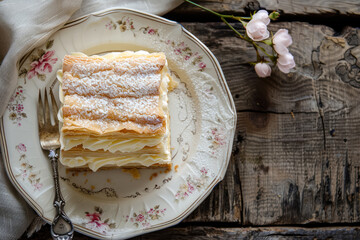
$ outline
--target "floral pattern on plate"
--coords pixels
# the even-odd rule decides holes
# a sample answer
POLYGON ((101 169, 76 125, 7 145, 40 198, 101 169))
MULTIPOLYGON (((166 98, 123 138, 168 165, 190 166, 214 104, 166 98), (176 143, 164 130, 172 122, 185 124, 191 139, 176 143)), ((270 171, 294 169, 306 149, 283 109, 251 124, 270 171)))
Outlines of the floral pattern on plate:
POLYGON ((174 41, 168 40, 164 42, 166 43, 166 44, 171 46, 172 47, 175 54, 178 55, 182 56, 185 61, 189 61, 195 66, 198 68, 198 71, 203 71, 206 69, 206 65, 203 61, 202 62, 203 58, 198 52, 193 52, 191 48, 183 41, 179 42, 181 43, 177 43, 174 41))
POLYGON ((111 20, 105 24, 105 28, 109 30, 115 30, 119 28, 120 32, 131 31, 136 38, 136 32, 140 32, 147 35, 150 35, 159 37, 160 42, 164 42, 167 46, 168 45, 172 47, 173 51, 176 55, 180 55, 185 61, 190 61, 192 65, 197 67, 199 71, 204 71, 207 67, 204 61, 202 56, 198 52, 194 52, 184 41, 178 43, 174 41, 168 40, 164 41, 160 36, 159 29, 148 26, 143 26, 136 28, 134 24, 134 20, 128 17, 124 16, 119 20, 115 22, 111 20))
POLYGON ((136 227, 140 227, 147 228, 151 226, 151 222, 152 222, 159 219, 163 216, 165 215, 166 209, 167 208, 160 208, 160 205, 157 205, 147 210, 143 210, 137 213, 133 213, 133 215, 132 217, 128 216, 126 216, 126 222, 132 222, 136 227))
POLYGON ((55 50, 49 50, 53 45, 54 40, 50 40, 45 44, 45 49, 41 48, 34 50, 30 56, 30 59, 31 63, 27 66, 21 68, 19 72, 19 77, 25 76, 25 84, 27 79, 28 80, 29 80, 36 76, 39 80, 44 81, 45 81, 46 77, 46 74, 51 73, 53 70, 53 66, 58 60, 58 58, 54 57, 55 53, 55 50))
POLYGON ((9 112, 9 119, 14 123, 12 124, 17 124, 17 126, 21 126, 21 121, 25 118, 27 118, 27 114, 24 111, 24 107, 23 103, 26 98, 24 95, 25 93, 25 89, 20 84, 16 89, 14 94, 13 95, 10 99, 8 106, 7 104, 7 109, 9 112))
POLYGON ((103 221, 101 217, 103 213, 103 209, 101 207, 95 206, 94 208, 94 212, 90 213, 91 212, 85 212, 85 217, 80 219, 75 219, 75 222, 80 224, 85 227, 94 231, 107 235, 117 226, 114 222, 110 223, 108 222, 110 222, 109 218, 103 221))
POLYGON ((207 138, 210 142, 210 146, 211 154, 215 156, 216 152, 220 147, 225 145, 226 143, 226 136, 223 132, 225 131, 223 129, 215 127, 213 127, 208 131, 208 135, 209 134, 207 138))
POLYGON ((181 185, 179 189, 175 195, 175 199, 178 200, 184 200, 196 191, 200 191, 206 184, 208 177, 209 179, 208 173, 208 169, 204 167, 202 167, 200 171, 200 177, 193 177, 192 175, 188 175, 186 179, 186 183, 181 185))
POLYGON ((20 154, 19 161, 21 162, 20 167, 20 173, 15 176, 18 177, 25 181, 27 180, 33 187, 34 191, 39 190, 43 187, 43 185, 40 181, 40 177, 37 176, 40 174, 40 170, 39 172, 35 172, 34 166, 27 162, 26 158, 26 154, 25 154, 27 150, 26 146, 22 143, 19 144, 15 146, 15 148, 18 152, 20 154))

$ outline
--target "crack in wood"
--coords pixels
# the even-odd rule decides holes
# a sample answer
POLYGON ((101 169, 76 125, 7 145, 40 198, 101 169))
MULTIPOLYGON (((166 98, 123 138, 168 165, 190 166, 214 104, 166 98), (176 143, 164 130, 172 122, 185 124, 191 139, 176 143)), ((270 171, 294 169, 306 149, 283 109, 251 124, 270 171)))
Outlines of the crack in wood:
POLYGON ((312 114, 317 113, 319 112, 312 111, 306 112, 308 111, 297 111, 285 112, 281 112, 269 110, 263 110, 245 109, 240 109, 242 110, 237 110, 237 113, 263 113, 268 114, 285 115, 291 115, 292 117, 292 114, 312 114))

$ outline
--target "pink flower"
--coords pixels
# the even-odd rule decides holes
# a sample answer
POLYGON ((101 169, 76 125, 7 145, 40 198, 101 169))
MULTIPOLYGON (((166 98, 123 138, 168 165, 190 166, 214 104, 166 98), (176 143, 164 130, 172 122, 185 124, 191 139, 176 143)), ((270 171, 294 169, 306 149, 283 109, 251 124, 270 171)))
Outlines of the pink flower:
POLYGON ((270 23, 270 19, 267 11, 265 10, 261 10, 257 12, 253 15, 252 20, 258 20, 262 21, 265 25, 268 25, 270 23))
POLYGON ((106 234, 109 229, 108 225, 104 223, 92 222, 88 222, 90 223, 86 223, 85 227, 96 231, 102 233, 106 234))
POLYGON ((292 54, 291 53, 287 53, 284 55, 280 55, 277 60, 277 65, 280 70, 281 71, 285 73, 289 73, 290 71, 290 69, 294 68, 296 65, 292 54))
POLYGON ((177 55, 181 54, 181 49, 179 48, 175 49, 174 50, 175 54, 177 55))
POLYGON ((206 175, 208 172, 206 168, 204 167, 202 167, 200 171, 203 175, 206 175))
POLYGON ((18 104, 16 108, 16 111, 19 113, 23 111, 24 109, 23 104, 18 104))
POLYGON ((202 69, 206 68, 206 64, 202 62, 199 63, 199 68, 202 69))
POLYGON ((284 55, 288 53, 289 52, 288 48, 292 43, 292 38, 288 32, 288 30, 286 29, 281 29, 277 31, 273 37, 273 42, 275 51, 280 55, 284 55))
POLYGON ((43 184, 42 184, 38 182, 34 184, 35 190, 40 190, 42 188, 43 184))
POLYGON ((91 222, 95 222, 100 221, 100 214, 95 212, 96 213, 89 214, 91 213, 86 214, 87 217, 90 218, 91 222))
POLYGON ((190 56, 188 55, 187 56, 186 55, 184 59, 186 60, 189 60, 190 58, 190 56))
POLYGON ((269 36, 269 32, 266 25, 263 21, 262 19, 252 19, 246 26, 246 32, 249 37, 254 41, 261 41, 268 38, 269 36))
POLYGON ((35 61, 30 64, 31 68, 28 72, 27 74, 27 78, 30 79, 39 74, 43 74, 47 72, 49 73, 52 72, 52 65, 56 63, 58 59, 56 58, 52 58, 53 54, 54 56, 55 51, 49 51, 42 55, 38 61, 35 61))
POLYGON ((141 214, 139 214, 138 216, 137 214, 136 221, 140 222, 144 221, 145 217, 141 214))
POLYGON ((151 226, 149 222, 144 222, 143 221, 142 226, 146 228, 151 226))
POLYGON ((27 151, 26 146, 23 144, 21 143, 19 144, 15 147, 16 149, 19 153, 23 153, 27 151))
POLYGON ((112 22, 111 21, 105 25, 107 29, 111 30, 112 28, 112 22))
POLYGON ((192 193, 194 191, 194 187, 189 183, 188 184, 188 189, 189 193, 192 193))
POLYGON ((255 70, 258 76, 262 78, 263 78, 267 77, 271 75, 271 67, 266 63, 257 63, 255 66, 255 70))
POLYGON ((149 29, 148 34, 153 35, 155 34, 155 30, 153 29, 149 29))

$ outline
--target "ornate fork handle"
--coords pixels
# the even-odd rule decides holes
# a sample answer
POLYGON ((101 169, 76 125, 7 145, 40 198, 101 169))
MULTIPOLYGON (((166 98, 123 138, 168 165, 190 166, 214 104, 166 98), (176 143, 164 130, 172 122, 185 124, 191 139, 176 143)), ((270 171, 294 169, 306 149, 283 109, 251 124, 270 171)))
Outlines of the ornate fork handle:
POLYGON ((73 238, 74 230, 73 225, 71 221, 67 216, 64 211, 65 202, 61 194, 59 182, 58 171, 58 155, 55 149, 50 151, 48 157, 51 162, 53 170, 53 175, 55 186, 55 194, 54 205, 57 212, 55 217, 51 225, 51 235, 54 240, 70 240, 73 238))

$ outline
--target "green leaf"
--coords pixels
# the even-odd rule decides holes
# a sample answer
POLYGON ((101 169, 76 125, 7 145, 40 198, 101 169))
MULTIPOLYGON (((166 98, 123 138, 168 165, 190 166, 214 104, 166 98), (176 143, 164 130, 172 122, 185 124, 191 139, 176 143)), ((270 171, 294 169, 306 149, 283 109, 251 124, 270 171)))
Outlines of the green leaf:
POLYGON ((103 222, 107 224, 109 222, 109 218, 108 218, 103 222))
POLYGON ((31 62, 38 61, 40 57, 35 53, 35 54, 30 56, 30 60, 31 62))
POLYGON ((45 74, 38 74, 38 76, 37 76, 39 80, 44 81, 46 80, 46 78, 45 74))
POLYGON ((46 45, 46 49, 48 49, 52 47, 53 46, 54 40, 49 40, 46 45))
POLYGON ((27 118, 27 114, 25 113, 21 113, 21 115, 23 118, 27 118))
POLYGON ((45 54, 45 50, 43 49, 38 49, 37 51, 39 58, 45 54))
POLYGON ((272 39, 270 38, 267 39, 262 41, 264 43, 270 46, 272 46, 273 42, 272 44, 272 39))
POLYGON ((277 57, 276 56, 272 56, 268 58, 274 63, 275 65, 277 61, 277 57))
POLYGON ((25 74, 26 75, 28 71, 24 68, 20 70, 18 75, 19 77, 25 74))

